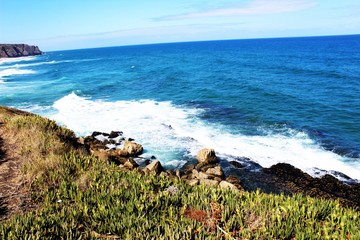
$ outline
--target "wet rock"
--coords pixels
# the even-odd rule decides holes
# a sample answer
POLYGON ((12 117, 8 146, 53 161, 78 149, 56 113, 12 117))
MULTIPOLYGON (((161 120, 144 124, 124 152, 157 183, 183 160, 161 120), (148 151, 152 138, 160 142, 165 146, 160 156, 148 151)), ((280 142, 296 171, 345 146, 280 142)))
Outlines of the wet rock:
POLYGON ((197 153, 197 159, 199 163, 218 163, 218 160, 214 149, 205 148, 201 150, 197 153))
POLYGON ((314 197, 320 197, 328 199, 337 199, 344 205, 360 209, 360 184, 358 183, 349 185, 340 181, 336 178, 330 175, 326 175, 321 178, 314 178, 289 164, 280 163, 263 170, 265 173, 270 174, 273 178, 268 178, 268 182, 291 193, 302 193, 314 197))
POLYGON ((101 132, 95 131, 90 135, 93 137, 99 136, 100 135, 107 136, 110 134, 101 132))
POLYGON ((121 131, 111 131, 109 135, 109 138, 116 138, 123 135, 123 132, 121 131))
POLYGON ((230 161, 229 163, 233 166, 240 169, 245 167, 246 166, 236 161, 230 161))

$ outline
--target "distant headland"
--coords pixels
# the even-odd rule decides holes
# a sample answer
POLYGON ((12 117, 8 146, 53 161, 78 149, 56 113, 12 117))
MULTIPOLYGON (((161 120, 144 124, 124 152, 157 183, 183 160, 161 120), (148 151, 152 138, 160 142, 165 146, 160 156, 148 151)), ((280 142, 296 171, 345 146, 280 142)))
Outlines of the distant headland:
POLYGON ((25 44, 0 44, 0 58, 10 58, 19 57, 32 56, 44 54, 43 53, 37 46, 25 44))

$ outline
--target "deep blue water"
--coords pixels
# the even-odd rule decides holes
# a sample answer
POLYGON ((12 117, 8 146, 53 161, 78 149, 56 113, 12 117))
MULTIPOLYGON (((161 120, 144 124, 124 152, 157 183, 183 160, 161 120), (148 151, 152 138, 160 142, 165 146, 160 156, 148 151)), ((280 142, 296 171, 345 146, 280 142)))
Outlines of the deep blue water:
POLYGON ((213 147, 224 160, 232 160, 245 156, 265 167, 278 162, 288 162, 314 175, 314 168, 340 171, 360 180, 360 35, 346 36, 241 40, 196 42, 147 45, 49 52, 42 56, 0 62, 0 104, 28 110, 52 118, 74 130, 78 135, 84 135, 96 130, 121 130, 145 145, 145 155, 155 155, 165 164, 177 166, 192 158, 201 147, 213 147))

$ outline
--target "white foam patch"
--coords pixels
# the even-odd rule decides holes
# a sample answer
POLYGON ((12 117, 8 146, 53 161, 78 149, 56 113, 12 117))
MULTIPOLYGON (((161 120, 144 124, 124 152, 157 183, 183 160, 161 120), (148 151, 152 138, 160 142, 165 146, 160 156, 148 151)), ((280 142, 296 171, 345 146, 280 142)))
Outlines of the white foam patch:
POLYGON ((11 69, 7 69, 0 71, 0 79, 4 77, 12 76, 13 75, 17 75, 32 74, 36 73, 36 71, 30 70, 21 69, 13 68, 9 68, 11 69))
POLYGON ((30 57, 25 57, 9 58, 0 58, 0 65, 11 63, 19 62, 24 61, 30 61, 35 59, 37 57, 33 56, 28 56, 30 57))
POLYGON ((329 151, 323 149, 305 133, 289 129, 287 136, 281 134, 261 136, 250 136, 230 133, 225 126, 210 124, 198 118, 200 110, 177 107, 170 102, 158 102, 150 100, 134 101, 119 101, 115 102, 95 101, 78 96, 73 93, 55 102, 53 106, 58 113, 50 117, 72 129, 80 135, 87 135, 95 131, 108 132, 122 130, 125 136, 131 137, 144 146, 146 156, 154 155, 165 164, 179 165, 178 161, 183 161, 185 156, 194 157, 199 149, 206 147, 214 148, 218 154, 224 156, 247 157, 265 167, 269 167, 279 162, 288 163, 309 173, 313 173, 313 167, 329 171, 337 170, 355 179, 360 179, 360 159, 348 159, 329 151), (345 163, 346 160, 352 160, 353 164, 345 163))

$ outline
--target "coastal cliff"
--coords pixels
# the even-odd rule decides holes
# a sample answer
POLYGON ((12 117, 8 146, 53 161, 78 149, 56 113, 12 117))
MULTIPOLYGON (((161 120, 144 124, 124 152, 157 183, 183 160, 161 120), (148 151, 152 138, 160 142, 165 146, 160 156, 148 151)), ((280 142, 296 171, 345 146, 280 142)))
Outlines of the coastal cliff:
POLYGON ((44 53, 38 48, 38 46, 23 44, 0 44, 0 58, 9 58, 18 57, 31 56, 40 55, 44 53))

